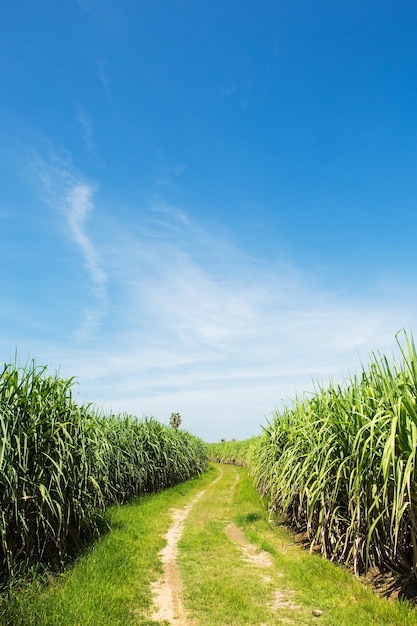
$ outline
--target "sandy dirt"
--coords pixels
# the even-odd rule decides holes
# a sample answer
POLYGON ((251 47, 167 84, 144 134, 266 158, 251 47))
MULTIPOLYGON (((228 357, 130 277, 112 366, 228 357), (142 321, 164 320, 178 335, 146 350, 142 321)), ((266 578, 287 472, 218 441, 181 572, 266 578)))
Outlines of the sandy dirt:
MULTIPOLYGON (((206 492, 202 489, 191 502, 181 509, 172 509, 172 523, 165 537, 167 542, 160 554, 163 567, 163 573, 161 578, 152 584, 153 603, 154 607, 152 617, 153 621, 168 621, 168 623, 178 626, 195 626, 196 622, 187 620, 181 598, 182 585, 177 561, 178 551, 178 544, 182 535, 186 518, 194 505, 202 496, 206 492)), ((213 485, 221 478, 222 473, 210 484, 213 485)))
POLYGON ((268 567, 272 566, 272 559, 270 554, 247 541, 241 528, 232 523, 227 526, 225 530, 226 534, 230 540, 239 545, 245 561, 250 563, 259 567, 268 567))
MULTIPOLYGON (((206 490, 202 490, 196 497, 183 508, 172 510, 172 522, 165 537, 166 545, 160 553, 163 570, 161 578, 152 584, 153 608, 152 619, 157 622, 164 621, 177 626, 197 626, 198 621, 187 619, 181 598, 182 592, 182 587, 179 569, 177 562, 178 552, 178 544, 182 536, 185 521, 193 506, 204 494, 206 490)), ((240 548, 243 560, 255 567, 264 569, 271 568, 273 564, 271 555, 257 546, 247 541, 242 529, 232 522, 225 527, 225 532, 228 538, 240 548)), ((274 611, 281 609, 296 609, 300 608, 292 601, 293 591, 275 590, 269 606, 274 611)), ((265 583, 269 583, 271 579, 267 576, 263 576, 265 583)), ((221 475, 213 481, 212 486, 220 479, 221 475)))
MULTIPOLYGON (((271 555, 267 552, 246 540, 243 530, 231 522, 226 528, 225 531, 228 538, 239 546, 242 552, 243 560, 257 567, 264 568, 272 567, 273 563, 271 555)), ((294 610, 299 608, 296 604, 292 602, 293 591, 289 590, 275 590, 272 601, 269 605, 271 609, 276 610, 281 608, 294 610)), ((269 583, 271 579, 267 576, 263 576, 264 583, 269 583)))
POLYGON ((192 507, 200 498, 204 494, 204 489, 187 505, 182 509, 176 509, 172 510, 172 523, 166 535, 167 544, 160 553, 163 569, 163 574, 161 578, 152 584, 152 589, 154 608, 152 619, 156 621, 161 621, 165 620, 172 624, 179 626, 188 626, 192 623, 187 621, 181 599, 181 581, 177 563, 178 549, 178 543, 182 535, 185 521, 192 507))

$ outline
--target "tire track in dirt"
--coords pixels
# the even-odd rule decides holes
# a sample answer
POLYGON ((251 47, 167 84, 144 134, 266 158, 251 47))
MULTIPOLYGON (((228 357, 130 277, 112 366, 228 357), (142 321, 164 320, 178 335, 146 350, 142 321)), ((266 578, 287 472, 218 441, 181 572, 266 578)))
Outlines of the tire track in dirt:
POLYGON ((244 561, 259 567, 267 568, 272 566, 273 563, 271 555, 265 551, 247 541, 244 534, 243 529, 237 526, 233 523, 230 523, 225 530, 226 535, 230 540, 238 545, 242 552, 244 561))
MULTIPOLYGON (((259 547, 249 542, 244 535, 243 529, 232 523, 225 528, 226 536, 239 547, 242 553, 242 557, 244 561, 258 568, 273 568, 273 560, 271 554, 263 550, 259 547)), ((291 590, 286 590, 276 589, 273 593, 272 599, 268 606, 275 611, 281 609, 298 610, 300 607, 293 602, 292 598, 295 592, 291 590)), ((263 580, 267 584, 271 582, 270 576, 262 576, 263 580)))
MULTIPOLYGON (((182 535, 186 518, 197 501, 202 497, 206 490, 202 490, 196 495, 194 499, 181 509, 172 509, 172 523, 165 536, 167 543, 160 553, 163 569, 163 573, 160 579, 151 584, 151 588, 153 597, 153 608, 152 619, 157 622, 164 621, 177 626, 195 626, 196 622, 187 620, 181 597, 181 581, 180 574, 177 562, 178 552, 178 544, 182 535)), ((211 487, 220 480, 223 475, 222 469, 220 475, 208 486, 211 487)))
MULTIPOLYGON (((194 505, 200 500, 207 490, 214 486, 222 477, 224 473, 220 468, 221 473, 207 488, 199 492, 187 505, 180 509, 171 509, 172 522, 165 536, 166 544, 159 554, 161 558, 163 569, 163 574, 158 580, 151 584, 153 599, 153 610, 151 618, 155 622, 162 622, 177 626, 198 626, 198 620, 187 618, 182 601, 182 583, 178 563, 178 544, 182 536, 186 520, 194 505)), ((270 586, 272 580, 270 576, 262 575, 261 572, 273 567, 273 560, 270 554, 246 539, 243 529, 232 522, 224 519, 225 525, 224 532, 229 540, 240 548, 242 560, 259 571, 259 575, 266 585, 270 586)), ((297 613, 300 608, 293 600, 294 592, 288 589, 284 590, 273 586, 271 590, 271 598, 267 605, 274 614, 283 610, 297 613)), ((231 503, 233 499, 233 494, 240 479, 237 470, 229 491, 223 498, 223 503, 231 503)), ((289 617, 282 616, 281 621, 290 624, 298 623, 289 617)))

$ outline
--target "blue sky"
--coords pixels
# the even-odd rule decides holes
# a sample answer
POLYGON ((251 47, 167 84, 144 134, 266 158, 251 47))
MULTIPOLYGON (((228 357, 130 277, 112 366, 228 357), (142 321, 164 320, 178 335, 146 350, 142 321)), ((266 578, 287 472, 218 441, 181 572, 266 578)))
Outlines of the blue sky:
POLYGON ((208 441, 257 435, 276 407, 313 388, 313 381, 342 380, 359 369, 374 349, 388 355, 395 351, 395 332, 416 328, 417 124, 417 4, 410 0, 310 1, 193 0, 24 0, 3 6, 0 28, 0 212, 1 238, 0 361, 31 360, 78 380, 75 399, 103 407, 106 412, 152 415, 167 423, 172 412, 181 412, 184 427, 208 441))

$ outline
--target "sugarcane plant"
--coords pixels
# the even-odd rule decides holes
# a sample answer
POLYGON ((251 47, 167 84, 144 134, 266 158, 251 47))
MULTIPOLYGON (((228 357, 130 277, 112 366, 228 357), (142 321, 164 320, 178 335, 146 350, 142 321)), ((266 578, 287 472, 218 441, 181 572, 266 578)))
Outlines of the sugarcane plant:
POLYGON ((382 570, 389 569, 407 578, 417 577, 417 504, 416 481, 417 420, 417 354, 413 339, 404 334, 404 343, 397 338, 400 357, 391 362, 379 353, 372 354, 369 365, 362 368, 361 374, 350 378, 341 385, 331 384, 326 388, 317 386, 314 393, 297 398, 292 406, 287 406, 277 413, 256 442, 251 457, 251 467, 258 490, 269 498, 270 506, 281 512, 292 526, 308 538, 312 549, 317 548, 328 558, 352 565, 358 574, 375 565, 382 570))
POLYGON ((78 406, 72 398, 73 380, 50 375, 46 367, 37 367, 33 362, 22 368, 12 364, 4 365, 0 377, 0 586, 15 579, 34 563, 60 564, 86 541, 98 535, 102 513, 109 504, 125 502, 133 496, 160 489, 187 479, 203 471, 207 461, 205 444, 198 438, 183 430, 172 429, 151 418, 140 420, 131 416, 106 416, 89 405, 78 406))

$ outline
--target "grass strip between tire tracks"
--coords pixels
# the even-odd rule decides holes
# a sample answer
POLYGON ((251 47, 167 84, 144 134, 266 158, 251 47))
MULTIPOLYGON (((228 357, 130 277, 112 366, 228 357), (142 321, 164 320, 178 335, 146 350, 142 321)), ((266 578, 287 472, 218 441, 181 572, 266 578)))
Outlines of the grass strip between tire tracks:
POLYGON ((179 544, 181 567, 184 586, 184 603, 190 618, 201 626, 237 626, 287 624, 318 624, 330 626, 417 626, 417 611, 405 602, 395 602, 378 597, 345 569, 308 552, 296 545, 292 534, 277 520, 271 520, 257 493, 246 468, 222 465, 223 477, 213 488, 209 486, 189 514, 182 539, 179 544), (270 555, 273 562, 271 568, 248 562, 241 546, 228 537, 228 529, 232 523, 242 528, 247 542, 270 555), (314 611, 320 611, 319 618, 314 615, 314 611))
POLYGON ((112 531, 99 540, 62 575, 54 577, 44 586, 35 581, 0 603, 0 626, 101 626, 105 624, 147 626, 157 624, 150 617, 152 610, 151 582, 156 580, 162 572, 159 554, 165 542, 164 537, 171 523, 171 509, 184 507, 204 488, 204 494, 191 509, 186 521, 182 538, 179 543, 179 565, 183 582, 183 603, 190 622, 204 626, 229 626, 289 624, 319 624, 329 626, 417 626, 417 612, 405 603, 380 599, 342 568, 302 550, 294 544, 292 535, 276 521, 271 522, 245 468, 214 465, 201 477, 150 496, 136 498, 128 505, 110 508, 108 513, 112 531), (245 541, 272 556, 272 565, 268 567, 246 561, 241 545, 230 536, 230 525, 243 529, 245 541), (313 616, 313 610, 322 610, 320 617, 313 616), (221 473, 220 479, 214 484, 214 479, 221 473))

